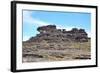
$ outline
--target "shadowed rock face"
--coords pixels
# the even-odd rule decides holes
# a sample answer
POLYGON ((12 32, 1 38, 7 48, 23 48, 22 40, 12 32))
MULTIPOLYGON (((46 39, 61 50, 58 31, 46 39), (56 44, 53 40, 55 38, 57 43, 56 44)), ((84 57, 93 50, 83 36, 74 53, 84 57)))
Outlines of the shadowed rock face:
POLYGON ((88 37, 87 34, 84 29, 71 28, 73 29, 69 31, 67 31, 64 29, 58 29, 57 30, 56 25, 48 25, 46 26, 42 26, 37 28, 37 32, 38 30, 40 33, 41 34, 37 34, 35 37, 31 37, 28 41, 29 42, 40 42, 44 40, 50 42, 55 42, 68 41, 82 42, 87 42, 88 41, 88 37))
POLYGON ((46 26, 39 27, 36 29, 40 32, 41 31, 47 31, 56 30, 56 26, 54 25, 50 25, 46 26))

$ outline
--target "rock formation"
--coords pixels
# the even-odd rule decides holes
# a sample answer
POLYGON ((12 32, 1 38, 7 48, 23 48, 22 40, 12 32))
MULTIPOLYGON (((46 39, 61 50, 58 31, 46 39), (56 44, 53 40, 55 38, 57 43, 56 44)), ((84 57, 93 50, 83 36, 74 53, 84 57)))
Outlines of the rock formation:
POLYGON ((84 29, 71 28, 73 29, 69 31, 67 31, 64 29, 57 29, 55 25, 49 25, 45 26, 39 27, 38 26, 37 31, 41 32, 34 37, 32 37, 27 41, 30 42, 40 42, 44 40, 48 42, 59 42, 64 41, 62 42, 66 41, 64 42, 69 41, 83 42, 87 42, 88 41, 88 37, 87 34, 84 29))
POLYGON ((69 31, 67 31, 64 29, 57 29, 55 25, 48 25, 46 26, 38 27, 37 29, 40 33, 26 41, 23 41, 23 46, 22 44, 23 52, 23 58, 23 62, 37 62, 52 61, 61 61, 68 60, 83 59, 91 59, 91 45, 90 40, 87 35, 87 34, 84 29, 71 28, 73 29, 69 31))

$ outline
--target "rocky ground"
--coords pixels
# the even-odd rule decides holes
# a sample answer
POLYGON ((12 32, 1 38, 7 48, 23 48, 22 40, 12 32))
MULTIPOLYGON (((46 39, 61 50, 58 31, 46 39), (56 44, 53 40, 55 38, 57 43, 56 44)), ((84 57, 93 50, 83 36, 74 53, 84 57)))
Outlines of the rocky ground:
POLYGON ((22 59, 24 63, 27 62, 40 62, 57 61, 72 60, 78 60, 85 59, 83 60, 87 59, 91 59, 91 52, 90 45, 90 41, 88 42, 81 42, 83 43, 77 42, 79 43, 75 42, 70 42, 70 43, 68 42, 64 43, 66 42, 52 43, 48 43, 44 41, 45 42, 33 43, 35 42, 31 43, 23 43, 23 59, 22 59))
POLYGON ((32 52, 24 54, 23 57, 23 62, 34 62, 47 61, 60 61, 69 60, 82 59, 91 59, 90 52, 85 51, 81 50, 75 50, 69 49, 71 50, 40 50, 36 52, 32 52))

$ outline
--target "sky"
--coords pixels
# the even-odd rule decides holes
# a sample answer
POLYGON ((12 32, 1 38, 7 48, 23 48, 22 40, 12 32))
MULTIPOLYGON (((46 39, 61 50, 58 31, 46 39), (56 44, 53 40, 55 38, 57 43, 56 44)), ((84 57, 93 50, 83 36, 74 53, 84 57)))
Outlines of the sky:
POLYGON ((82 13, 78 12, 63 12, 55 11, 57 12, 53 11, 44 11, 36 10, 38 11, 34 10, 23 10, 23 41, 25 41, 32 37, 37 36, 35 35, 39 33, 37 30, 37 28, 40 26, 44 26, 52 24, 50 25, 56 25, 58 29, 62 29, 71 30, 72 28, 76 28, 81 29, 79 28, 85 29, 85 30, 88 34, 89 37, 91 37, 91 15, 90 13, 86 13, 80 12, 82 13))

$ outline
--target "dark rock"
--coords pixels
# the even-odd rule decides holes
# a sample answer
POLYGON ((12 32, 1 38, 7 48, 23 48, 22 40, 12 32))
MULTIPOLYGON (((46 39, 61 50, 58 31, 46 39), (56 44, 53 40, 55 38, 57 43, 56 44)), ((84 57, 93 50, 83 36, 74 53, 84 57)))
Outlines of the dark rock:
POLYGON ((55 42, 68 41, 72 41, 83 42, 87 42, 88 41, 88 37, 87 34, 84 29, 71 28, 73 29, 69 31, 67 31, 64 29, 56 29, 56 25, 48 25, 46 26, 38 27, 37 29, 40 33, 41 34, 37 34, 35 37, 31 37, 28 41, 33 42, 42 42, 44 40, 48 42, 55 42))

